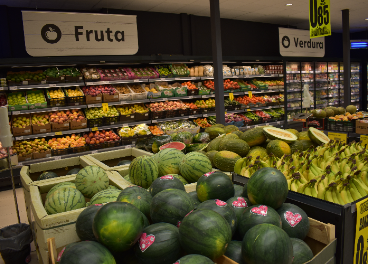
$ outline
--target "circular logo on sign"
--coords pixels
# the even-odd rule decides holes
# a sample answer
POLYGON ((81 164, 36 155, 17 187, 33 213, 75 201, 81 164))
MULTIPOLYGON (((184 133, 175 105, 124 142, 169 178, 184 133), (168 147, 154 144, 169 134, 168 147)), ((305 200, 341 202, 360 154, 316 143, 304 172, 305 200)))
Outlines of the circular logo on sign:
POLYGON ((282 39, 282 44, 284 48, 288 48, 290 45, 290 40, 288 36, 284 36, 282 39))
POLYGON ((62 34, 60 28, 57 26, 53 24, 47 24, 43 26, 41 30, 41 35, 44 41, 48 43, 53 44, 57 43, 61 38, 62 34))

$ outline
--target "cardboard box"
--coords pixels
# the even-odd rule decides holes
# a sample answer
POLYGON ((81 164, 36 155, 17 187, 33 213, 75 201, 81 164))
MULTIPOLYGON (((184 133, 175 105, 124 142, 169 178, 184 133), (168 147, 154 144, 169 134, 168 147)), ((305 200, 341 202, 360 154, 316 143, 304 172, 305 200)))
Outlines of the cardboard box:
POLYGON ((51 149, 50 149, 46 151, 41 153, 32 153, 33 157, 33 159, 49 158, 52 156, 51 153, 51 149))
POLYGON ((118 102, 119 100, 119 92, 115 90, 115 91, 114 95, 103 94, 103 102, 118 102))
POLYGON ((33 156, 32 154, 32 153, 25 156, 16 155, 18 156, 18 162, 29 161, 27 160, 32 160, 33 156))
POLYGON ((70 122, 70 130, 82 129, 87 128, 87 119, 82 120, 81 122, 73 121, 70 122))
POLYGON ((368 120, 357 120, 356 123, 356 132, 354 133, 361 134, 368 134, 368 120))
POLYGON ((52 129, 53 132, 57 132, 62 131, 70 130, 70 122, 68 122, 61 124, 55 123, 51 123, 52 129))
POLYGON ((50 133, 51 131, 51 124, 50 123, 43 126, 33 125, 32 123, 32 133, 35 134, 50 133))
POLYGON ((12 125, 12 130, 13 136, 20 136, 31 135, 32 133, 31 119, 31 115, 29 114, 25 114, 27 115, 15 116, 13 114, 11 123, 13 124, 15 118, 18 117, 25 117, 30 120, 30 125, 25 127, 26 128, 21 128, 13 127, 12 125))
POLYGON ((87 95, 85 95, 86 99, 86 104, 98 104, 103 102, 103 96, 102 94, 96 95, 98 96, 93 96, 85 94, 87 95))

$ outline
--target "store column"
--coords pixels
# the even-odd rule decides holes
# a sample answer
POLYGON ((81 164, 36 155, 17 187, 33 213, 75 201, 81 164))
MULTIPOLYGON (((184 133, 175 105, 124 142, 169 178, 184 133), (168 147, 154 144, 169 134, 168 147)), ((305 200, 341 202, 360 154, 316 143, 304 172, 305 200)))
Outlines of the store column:
POLYGON ((350 80, 351 72, 350 51, 350 36, 349 15, 349 9, 343 9, 342 12, 343 35, 343 57, 344 75, 343 73, 344 78, 343 82, 344 86, 344 102, 343 106, 346 107, 351 104, 351 97, 350 80))
POLYGON ((210 0, 211 27, 212 51, 214 66, 213 64, 214 70, 215 96, 216 106, 216 123, 221 124, 225 124, 225 117, 224 94, 223 82, 222 59, 222 50, 220 20, 220 13, 219 0, 210 0))

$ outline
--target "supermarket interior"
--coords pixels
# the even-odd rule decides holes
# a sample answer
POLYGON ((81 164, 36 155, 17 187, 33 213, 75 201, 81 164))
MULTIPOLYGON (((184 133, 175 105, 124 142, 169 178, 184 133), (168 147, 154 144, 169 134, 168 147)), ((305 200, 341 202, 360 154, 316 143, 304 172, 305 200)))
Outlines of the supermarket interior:
POLYGON ((0 0, 0 264, 85 264, 212 264, 352 264, 367 263, 368 245, 368 99, 368 4, 367 0, 304 0, 185 0, 0 0))

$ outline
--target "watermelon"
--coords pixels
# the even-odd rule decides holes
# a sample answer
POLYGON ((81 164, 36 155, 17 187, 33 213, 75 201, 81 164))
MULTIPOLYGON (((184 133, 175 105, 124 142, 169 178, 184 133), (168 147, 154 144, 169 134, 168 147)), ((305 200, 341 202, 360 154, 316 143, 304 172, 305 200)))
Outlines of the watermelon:
POLYGON ((249 200, 253 204, 262 204, 270 206, 276 210, 282 206, 286 199, 288 192, 288 186, 287 181, 285 177, 281 172, 276 169, 267 167, 268 168, 263 168, 257 171, 252 175, 247 184, 247 191, 249 200))
POLYGON ((310 225, 308 217, 304 210, 297 206, 289 203, 284 203, 277 211, 280 216, 282 223, 282 229, 292 238, 298 238, 304 240, 308 233, 310 225))
POLYGON ((110 190, 108 189, 113 190, 121 190, 115 186, 111 185, 109 185, 106 190, 110 190))
POLYGON ((197 151, 201 151, 205 149, 206 149, 207 145, 206 143, 196 143, 192 144, 187 144, 186 146, 186 150, 185 148, 186 153, 197 151))
POLYGON ((234 196, 234 187, 231 180, 227 175, 222 172, 216 171, 211 171, 213 172, 207 173, 200 177, 198 181, 196 186, 196 190, 198 198, 201 202, 211 199, 218 199, 226 201, 228 199, 234 196))
POLYGON ((247 142, 250 147, 260 145, 266 141, 266 137, 263 132, 263 129, 261 128, 254 128, 244 132, 242 136, 239 138, 247 142))
POLYGON ((61 258, 60 264, 78 264, 82 263, 95 264, 117 264, 113 256, 106 247, 94 241, 82 241, 72 246, 71 248, 64 252, 61 258))
POLYGON ((120 160, 116 166, 130 165, 131 164, 131 160, 121 160, 121 162, 120 160))
POLYGON ((159 148, 163 145, 172 141, 172 139, 170 135, 165 135, 161 136, 157 136, 153 138, 152 151, 154 153, 158 153, 160 149, 159 148))
POLYGON ((184 143, 180 142, 171 142, 166 144, 165 144, 160 147, 159 149, 162 150, 168 148, 174 148, 181 151, 185 149, 186 147, 186 145, 184 143))
POLYGON ((57 189, 46 199, 45 206, 46 212, 49 214, 53 214, 65 212, 82 208, 86 206, 85 198, 81 192, 73 188, 67 186, 65 187, 61 187, 57 189))
POLYGON ((147 217, 141 212, 142 215, 144 220, 144 228, 145 228, 150 225, 150 223, 147 217))
POLYGON ((248 231, 245 235, 242 244, 242 251, 243 259, 245 263, 252 264, 258 263, 267 264, 291 264, 293 261, 293 251, 292 244, 289 238, 285 232, 280 228, 271 224, 261 224, 255 226, 248 231))
POLYGON ((101 191, 94 195, 91 199, 89 203, 89 205, 106 203, 113 202, 114 202, 118 199, 117 198, 121 192, 121 190, 107 189, 102 191, 101 191))
POLYGON ((56 173, 52 172, 46 172, 48 171, 44 172, 38 177, 37 181, 42 180, 44 180, 54 178, 59 177, 56 173))
POLYGON ((168 148, 168 149, 161 150, 158 154, 154 155, 154 160, 156 161, 158 168, 158 177, 170 174, 178 174, 179 172, 179 164, 181 160, 185 155, 184 153, 176 149, 172 148, 168 148))
POLYGON ((253 227, 260 224, 266 223, 274 225, 280 228, 282 227, 282 225, 280 217, 276 211, 272 208, 268 206, 264 205, 254 205, 245 209, 238 224, 238 231, 242 239, 247 232, 249 230, 253 227))
POLYGON ((234 261, 239 264, 245 264, 243 260, 242 254, 241 249, 242 251, 242 242, 240 241, 231 241, 228 245, 227 250, 226 248, 225 256, 226 256, 234 261))
POLYGON ((63 254, 73 246, 78 243, 80 242, 74 242, 72 243, 71 243, 65 246, 59 253, 56 261, 58 262, 56 263, 60 263, 61 259, 63 254))
POLYGON ((312 251, 308 245, 302 240, 297 238, 290 238, 292 244, 293 250, 293 264, 302 264, 307 262, 311 260, 314 256, 312 251))
POLYGON ((231 229, 227 221, 218 213, 212 210, 204 209, 199 210, 197 209, 184 218, 179 228, 179 237, 181 245, 185 252, 189 254, 200 254, 214 260, 223 255, 224 254, 228 244, 231 240, 231 229))
POLYGON ((237 220, 237 224, 238 226, 241 220, 241 217, 243 213, 247 207, 251 206, 251 205, 248 199, 240 196, 236 196, 227 200, 226 203, 230 206, 231 206, 235 213, 237 220))
POLYGON ((69 170, 66 175, 70 175, 77 174, 80 170, 80 168, 75 168, 70 170, 69 170))
POLYGON ((193 143, 208 143, 210 141, 210 137, 208 133, 204 132, 196 134, 193 138, 193 143))
POLYGON ((179 170, 181 175, 190 183, 198 181, 198 180, 202 175, 211 171, 212 171, 212 166, 210 161, 207 156, 198 152, 193 152, 186 154, 182 159, 179 165, 179 170))
POLYGON ((213 200, 208 200, 204 202, 203 202, 197 206, 197 209, 208 209, 216 212, 220 214, 228 223, 231 229, 232 233, 233 234, 234 234, 237 226, 237 218, 235 212, 232 207, 232 206, 223 201, 219 200, 220 199, 217 199, 213 200))
POLYGON ((181 176, 177 174, 172 174, 172 176, 173 176, 181 181, 184 185, 188 184, 188 182, 181 176))
POLYGON ((173 264, 215 264, 212 260, 202 255, 194 254, 190 254, 181 258, 173 264))
POLYGON ((243 186, 236 184, 234 184, 234 196, 242 196, 243 192, 243 186))
POLYGON ((213 159, 213 161, 216 167, 221 170, 224 171, 233 172, 234 170, 235 163, 236 163, 238 159, 241 159, 241 156, 233 152, 229 151, 218 151, 220 152, 216 153, 213 159))
POLYGON ((123 177, 126 181, 127 181, 131 183, 131 181, 129 175, 129 174, 123 177))
POLYGON ((98 192, 107 188, 109 184, 109 179, 105 171, 101 168, 97 166, 93 165, 91 166, 87 166, 79 171, 75 179, 75 184, 78 190, 86 197, 91 198, 98 192))
POLYGON ((149 191, 152 196, 153 197, 160 192, 166 189, 177 189, 185 191, 184 184, 178 179, 171 175, 166 175, 156 179, 152 184, 149 189, 149 191))
POLYGON ((171 264, 175 262, 181 255, 181 248, 179 240, 179 231, 177 227, 173 225, 166 223, 157 223, 144 228, 143 232, 138 242, 134 247, 135 254, 140 262, 140 263, 145 264, 171 264))
POLYGON ((76 189, 76 187, 74 183, 70 182, 63 182, 58 184, 57 184, 51 188, 48 192, 46 196, 46 199, 57 189, 61 187, 70 187, 76 189))
POLYGON ((195 191, 187 193, 189 194, 193 201, 193 203, 195 207, 196 209, 197 207, 201 202, 200 200, 199 202, 198 196, 196 192, 197 191, 195 191))
POLYGON ((133 184, 138 185, 144 188, 148 188, 152 183, 158 176, 158 167, 156 162, 153 157, 145 156, 139 156, 133 160, 129 167, 129 175, 130 179, 133 184))
POLYGON ((141 235, 144 227, 144 221, 143 214, 134 206, 128 203, 120 202, 115 202, 104 205, 97 213, 93 222, 93 232, 98 241, 109 249, 113 253, 117 253, 125 251, 129 249, 137 242, 141 235))
POLYGON ((130 250, 122 252, 123 253, 115 253, 114 256, 115 260, 117 264, 140 264, 136 256, 135 257, 134 248, 133 246, 130 250))
POLYGON ((140 187, 136 186, 132 186, 123 190, 119 195, 116 201, 129 203, 133 205, 141 211, 145 216, 149 218, 150 216, 150 206, 152 201, 152 197, 148 191, 140 187))
POLYGON ((218 151, 217 150, 213 150, 208 152, 207 151, 206 156, 210 159, 212 167, 216 168, 215 167, 213 160, 214 157, 218 151))
POLYGON ((103 205, 91 205, 81 212, 76 221, 76 232, 81 241, 87 240, 90 241, 97 241, 93 233, 93 221, 95 216, 97 212, 102 206, 103 205))
POLYGON ((150 210, 151 219, 153 223, 157 223, 162 222, 169 223, 174 225, 178 225, 181 220, 192 210, 194 210, 194 205, 190 196, 186 192, 182 190, 172 189, 168 189, 162 191, 153 197, 150 210))

